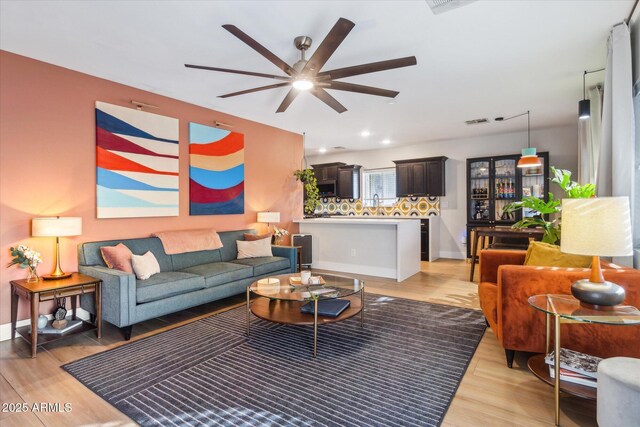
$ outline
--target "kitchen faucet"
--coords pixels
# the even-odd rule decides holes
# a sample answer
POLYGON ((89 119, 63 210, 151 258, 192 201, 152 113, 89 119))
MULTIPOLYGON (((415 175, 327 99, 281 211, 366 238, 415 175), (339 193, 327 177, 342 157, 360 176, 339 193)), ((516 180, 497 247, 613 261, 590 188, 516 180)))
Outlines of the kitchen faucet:
POLYGON ((378 215, 379 205, 380 203, 379 196, 376 192, 373 196, 373 207, 375 211, 375 215, 378 215))

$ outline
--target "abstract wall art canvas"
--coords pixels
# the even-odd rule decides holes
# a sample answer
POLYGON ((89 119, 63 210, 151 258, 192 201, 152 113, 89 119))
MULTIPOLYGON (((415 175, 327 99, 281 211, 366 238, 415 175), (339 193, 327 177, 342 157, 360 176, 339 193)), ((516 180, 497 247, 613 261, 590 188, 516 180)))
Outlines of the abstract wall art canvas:
POLYGON ((190 215, 215 215, 238 214, 244 213, 244 135, 239 133, 190 122, 189 129, 190 177, 190 215))
POLYGON ((96 101, 97 214, 98 218, 179 216, 179 123, 177 119, 96 101))

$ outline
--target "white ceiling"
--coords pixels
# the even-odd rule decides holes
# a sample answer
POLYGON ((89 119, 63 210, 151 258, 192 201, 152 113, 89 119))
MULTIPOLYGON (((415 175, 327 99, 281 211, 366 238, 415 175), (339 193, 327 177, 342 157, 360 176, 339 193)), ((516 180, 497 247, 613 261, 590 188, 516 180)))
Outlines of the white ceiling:
MULTIPOLYGON (((394 145, 498 133, 526 129, 526 119, 493 123, 495 116, 511 116, 531 109, 532 129, 572 124, 577 121, 577 102, 582 96, 582 70, 600 68, 605 64, 607 36, 611 27, 628 16, 634 0, 513 1, 481 0, 437 16, 432 13, 424 0, 402 1, 0 1, 0 48, 5 50, 295 132, 307 134, 307 152, 311 154, 321 147, 343 146, 351 150, 378 148, 382 139, 389 138, 394 145), (310 35, 316 48, 340 16, 357 24, 327 63, 323 70, 413 55, 417 56, 417 66, 352 77, 345 81, 400 91, 395 104, 388 104, 388 98, 338 91, 329 92, 349 110, 340 115, 308 93, 298 97, 285 113, 274 113, 289 89, 281 88, 221 100, 218 95, 279 82, 262 78, 188 69, 182 65, 188 63, 282 75, 276 67, 220 26, 232 23, 290 64, 300 58, 292 42, 295 35, 310 35), (466 126, 463 121, 483 117, 491 119, 489 124, 466 126), (365 128, 372 133, 367 139, 358 135, 365 128)), ((603 77, 589 75, 593 82, 603 77)))

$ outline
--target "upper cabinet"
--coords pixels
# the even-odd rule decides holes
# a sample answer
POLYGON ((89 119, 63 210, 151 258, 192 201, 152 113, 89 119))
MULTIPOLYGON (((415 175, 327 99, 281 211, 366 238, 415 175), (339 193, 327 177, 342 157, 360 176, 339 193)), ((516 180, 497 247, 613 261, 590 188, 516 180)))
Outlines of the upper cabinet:
POLYGON ((348 199, 358 199, 360 196, 359 192, 360 188, 360 173, 362 166, 358 165, 349 165, 347 166, 342 166, 338 167, 337 190, 337 197, 348 199))
POLYGON ((445 164, 447 157, 441 156, 436 157, 393 161, 396 165, 396 197, 402 197, 433 196, 445 196, 445 164))
POLYGON ((333 180, 337 181, 338 177, 338 167, 342 166, 346 166, 346 163, 338 162, 333 162, 335 163, 330 163, 311 165, 312 169, 313 167, 314 174, 318 182, 324 181, 333 180))
POLYGON ((357 165, 347 165, 341 162, 335 162, 333 163, 317 164, 312 166, 317 181, 319 192, 321 196, 332 197, 336 196, 341 198, 350 199, 359 198, 360 182, 360 174, 361 166, 357 165))

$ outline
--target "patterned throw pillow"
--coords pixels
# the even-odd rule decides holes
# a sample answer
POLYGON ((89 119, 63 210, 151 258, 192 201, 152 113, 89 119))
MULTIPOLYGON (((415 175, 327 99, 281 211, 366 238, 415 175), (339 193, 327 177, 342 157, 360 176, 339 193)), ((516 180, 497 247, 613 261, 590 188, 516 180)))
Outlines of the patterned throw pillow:
POLYGON ((106 246, 99 248, 103 259, 108 268, 120 270, 129 273, 133 273, 132 262, 131 260, 132 256, 132 252, 127 246, 120 242, 117 246, 106 246))

